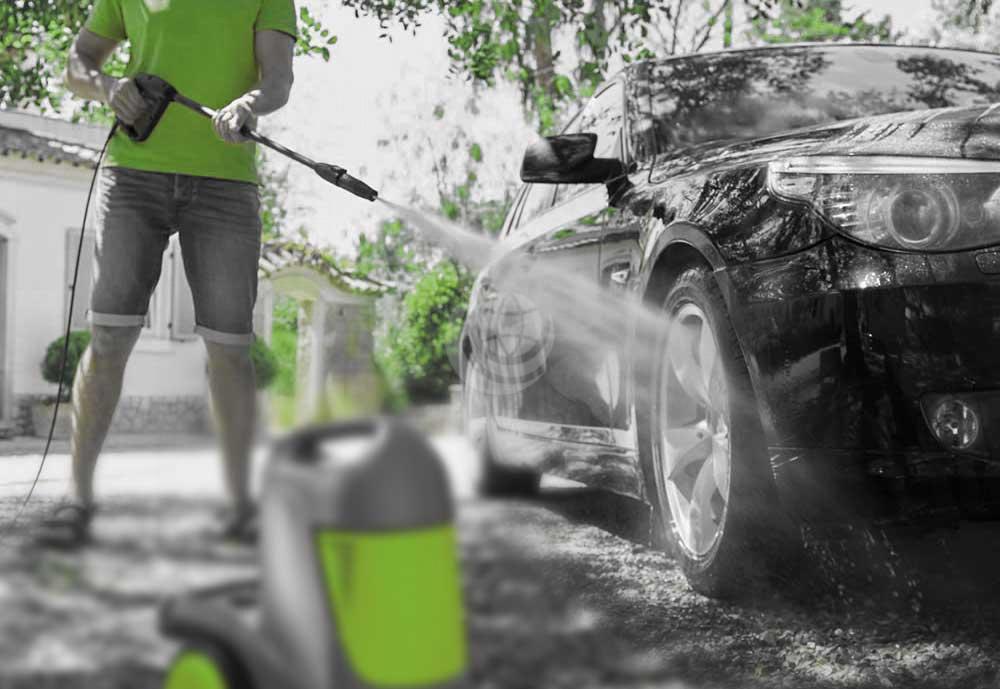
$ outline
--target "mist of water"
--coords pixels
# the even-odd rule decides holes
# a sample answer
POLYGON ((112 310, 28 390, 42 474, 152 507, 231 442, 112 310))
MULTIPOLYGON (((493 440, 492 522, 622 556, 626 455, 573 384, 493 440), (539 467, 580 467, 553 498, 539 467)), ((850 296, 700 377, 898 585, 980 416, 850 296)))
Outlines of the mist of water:
MULTIPOLYGON (((491 284, 495 289, 527 295, 536 307, 565 326, 562 335, 582 342, 599 343, 621 342, 630 325, 643 334, 646 341, 664 329, 668 320, 663 312, 620 290, 608 288, 573 272, 562 270, 544 260, 526 256, 519 259, 510 258, 503 272, 491 273, 491 284)), ((430 242, 440 247, 473 273, 478 273, 502 254, 504 250, 496 240, 437 215, 421 211, 379 198, 380 202, 408 221, 430 242)))
POLYGON ((391 209, 401 218, 406 220, 423 234, 427 241, 443 249, 457 261, 474 273, 478 273, 494 259, 498 244, 490 238, 480 233, 473 232, 441 217, 383 199, 379 197, 377 201, 391 209))

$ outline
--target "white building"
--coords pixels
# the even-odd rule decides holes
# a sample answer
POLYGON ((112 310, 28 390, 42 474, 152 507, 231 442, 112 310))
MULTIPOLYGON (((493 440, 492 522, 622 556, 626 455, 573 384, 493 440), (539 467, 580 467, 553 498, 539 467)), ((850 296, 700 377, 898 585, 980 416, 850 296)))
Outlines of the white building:
MULTIPOLYGON (((65 122, 14 111, 0 110, 0 431, 33 432, 30 409, 36 401, 54 395, 57 387, 43 380, 40 368, 47 345, 65 332, 77 245, 87 192, 98 152, 107 134, 107 128, 65 122)), ((207 395, 204 346, 193 333, 193 308, 175 236, 165 254, 161 280, 152 300, 148 321, 127 369, 122 401, 111 431, 193 431, 204 427, 207 395)), ((92 210, 88 225, 73 316, 73 328, 85 328, 89 300, 94 239, 92 210)))

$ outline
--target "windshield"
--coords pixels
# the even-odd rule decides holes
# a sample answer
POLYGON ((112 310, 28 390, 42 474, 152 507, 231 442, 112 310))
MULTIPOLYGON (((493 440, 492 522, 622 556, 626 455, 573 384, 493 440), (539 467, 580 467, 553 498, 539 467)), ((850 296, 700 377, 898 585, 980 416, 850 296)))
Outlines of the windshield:
POLYGON ((634 112, 633 149, 638 158, 713 141, 756 139, 794 129, 878 114, 954 106, 984 105, 1000 100, 1000 56, 938 49, 871 46, 804 46, 731 52, 646 63, 637 67, 629 99, 634 112))

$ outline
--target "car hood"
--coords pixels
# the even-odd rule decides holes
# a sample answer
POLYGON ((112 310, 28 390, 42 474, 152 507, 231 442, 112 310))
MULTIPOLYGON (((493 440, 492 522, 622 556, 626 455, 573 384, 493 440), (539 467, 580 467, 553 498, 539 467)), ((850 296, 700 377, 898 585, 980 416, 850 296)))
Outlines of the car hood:
POLYGON ((872 156, 877 155, 1000 160, 1000 103, 984 107, 944 108, 888 114, 838 122, 834 124, 792 131, 764 139, 742 142, 710 143, 685 151, 680 155, 658 163, 653 172, 668 172, 673 175, 691 168, 761 164, 788 157, 817 155, 872 156))

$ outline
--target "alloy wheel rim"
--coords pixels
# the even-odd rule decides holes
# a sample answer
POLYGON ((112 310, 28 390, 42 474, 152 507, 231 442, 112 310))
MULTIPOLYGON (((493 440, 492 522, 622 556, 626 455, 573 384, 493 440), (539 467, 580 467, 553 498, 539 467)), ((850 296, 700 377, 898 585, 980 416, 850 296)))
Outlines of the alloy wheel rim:
POLYGON ((674 313, 668 332, 665 353, 665 372, 660 381, 657 406, 661 419, 659 444, 660 482, 669 507, 673 529, 681 546, 695 559, 704 558, 717 544, 723 533, 730 495, 731 463, 730 417, 727 386, 717 343, 708 318, 702 309, 693 303, 685 303, 674 313))

